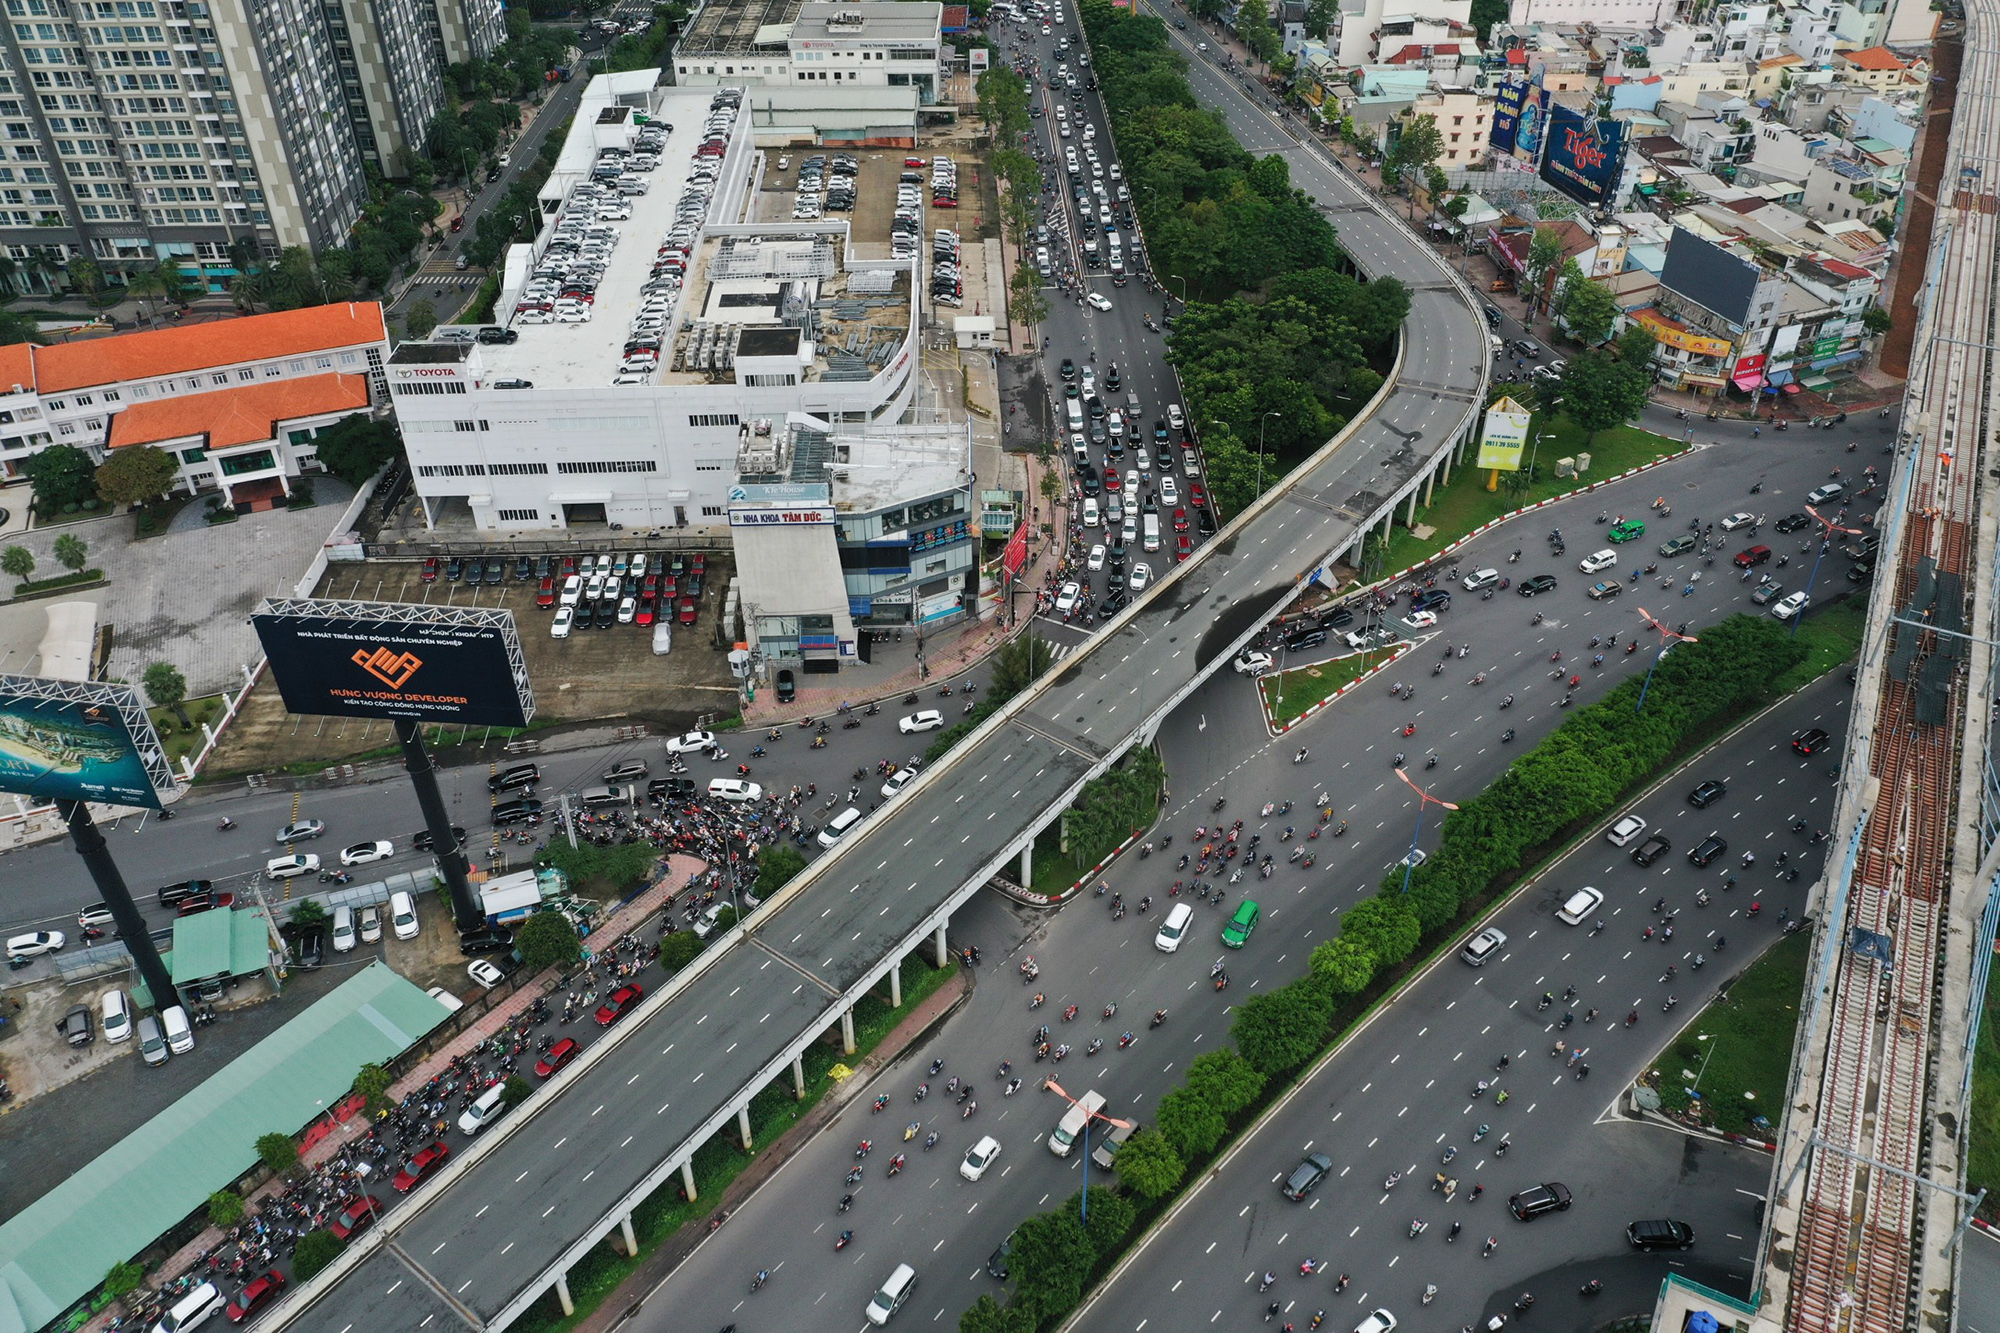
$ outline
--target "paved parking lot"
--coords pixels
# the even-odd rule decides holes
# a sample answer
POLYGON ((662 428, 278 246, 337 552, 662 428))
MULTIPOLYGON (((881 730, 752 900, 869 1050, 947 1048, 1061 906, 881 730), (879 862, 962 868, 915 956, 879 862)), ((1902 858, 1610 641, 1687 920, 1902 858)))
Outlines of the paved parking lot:
MULTIPOLYGON (((354 490, 329 476, 315 478, 315 508, 258 512, 231 523, 134 541, 130 517, 118 516, 5 535, 5 544, 26 546, 36 556, 39 577, 62 572, 52 553, 56 538, 69 532, 89 544, 89 566, 105 571, 107 584, 68 599, 96 602, 101 623, 114 629, 109 675, 136 682, 153 661, 168 660, 183 671, 191 697, 241 685, 243 668, 262 656, 246 617, 262 598, 290 594, 325 541, 354 490)), ((29 671, 46 628, 48 600, 22 602, 0 601, 0 671, 29 671)), ((26 502, 26 491, 11 494, 26 502)))

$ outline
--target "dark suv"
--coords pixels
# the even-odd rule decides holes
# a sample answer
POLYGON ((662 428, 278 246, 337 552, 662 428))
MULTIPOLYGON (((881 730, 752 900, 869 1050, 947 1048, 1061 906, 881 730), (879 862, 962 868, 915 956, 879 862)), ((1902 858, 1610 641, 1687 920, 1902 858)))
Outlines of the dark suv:
POLYGON ((1329 1157, 1321 1153, 1313 1153, 1308 1155, 1281 1185, 1283 1196, 1293 1201, 1301 1201, 1316 1188, 1331 1170, 1333 1163, 1329 1157))
POLYGON ((1510 1197, 1509 1208, 1519 1220, 1527 1221, 1544 1212, 1568 1210, 1572 1202, 1571 1192, 1562 1183, 1548 1181, 1510 1197))
POLYGON ((489 793, 497 793, 516 788, 531 788, 539 783, 541 777, 538 765, 534 763, 526 763, 509 767, 488 778, 489 793))
POLYGON ((1671 849, 1671 841, 1663 835, 1655 835, 1648 838, 1637 847, 1632 855, 1632 859, 1641 866, 1648 866, 1671 849))
POLYGON ((1690 862, 1697 867, 1704 867, 1708 865, 1727 850, 1727 841, 1720 836, 1712 834, 1705 838, 1688 854, 1690 862))

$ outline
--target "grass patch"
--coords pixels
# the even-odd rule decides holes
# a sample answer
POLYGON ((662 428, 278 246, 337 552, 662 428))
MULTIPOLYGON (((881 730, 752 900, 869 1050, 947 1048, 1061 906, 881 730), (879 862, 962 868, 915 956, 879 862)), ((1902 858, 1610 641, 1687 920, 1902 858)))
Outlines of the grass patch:
POLYGON ((1031 859, 1032 891, 1048 896, 1061 894, 1126 840, 1151 826, 1158 817, 1165 773, 1153 749, 1136 749, 1107 774, 1087 785, 1070 808, 1037 837, 1031 859))
POLYGON ((746 1153, 732 1125, 698 1148, 692 1160, 698 1199, 685 1201, 677 1182, 666 1184, 633 1210, 633 1225, 639 1241, 640 1259, 628 1258, 613 1246, 618 1233, 594 1248, 569 1270, 568 1285, 577 1313, 564 1317, 553 1291, 544 1294, 515 1325, 526 1333, 564 1333, 582 1323, 630 1276, 642 1260, 686 1224, 709 1216, 723 1190, 763 1151, 797 1123, 917 1006, 927 999, 956 972, 955 964, 936 970, 914 954, 902 963, 903 1006, 894 1008, 872 992, 855 1006, 856 1056, 843 1056, 838 1047, 838 1029, 805 1052, 806 1097, 794 1099, 789 1075, 766 1087, 750 1101, 753 1148, 746 1153))
POLYGON ((172 708, 150 707, 149 714, 160 736, 168 758, 177 776, 181 773, 180 761, 199 752, 205 742, 201 727, 204 722, 217 727, 226 710, 224 695, 216 694, 183 701, 182 707, 192 725, 183 727, 172 708))
POLYGON ((1774 682, 1773 690, 1780 695, 1798 690, 1857 656, 1863 643, 1867 616, 1867 601, 1865 596, 1847 597, 1837 604, 1804 618, 1800 623, 1796 638, 1809 649, 1806 658, 1774 682))
POLYGON ((1618 427, 1598 432, 1586 450, 1583 432, 1562 416, 1552 422, 1538 413, 1530 422, 1530 440, 1536 433, 1547 432, 1535 454, 1537 479, 1518 495, 1507 490, 1505 473, 1499 490, 1487 491, 1487 472, 1468 465, 1458 470, 1449 484, 1434 494, 1432 505, 1418 509, 1418 521, 1435 529, 1430 537, 1419 540, 1411 530, 1398 524, 1393 530, 1382 572, 1400 570, 1430 558, 1475 529, 1514 510, 1684 451, 1685 444, 1633 427, 1618 427), (1554 476, 1554 460, 1587 451, 1592 457, 1590 472, 1582 478, 1554 476))
POLYGON ((1989 1221, 2000 1220, 2000 988, 1988 985, 1974 1062, 1967 1164, 1967 1189, 1988 1191, 1979 1214, 1989 1221))
POLYGON ((1267 674, 1259 680, 1267 714, 1280 726, 1288 725, 1313 706, 1324 701, 1344 687, 1396 656, 1395 648, 1376 648, 1305 667, 1267 674))
POLYGON ((1657 1088, 1664 1110, 1726 1132, 1763 1132, 1772 1126, 1753 1123, 1756 1117, 1774 1121, 1782 1110, 1810 950, 1811 932, 1802 931, 1777 943, 1730 984, 1725 995, 1701 1011, 1659 1058, 1658 1067, 1644 1080, 1657 1088))
POLYGON ((30 596, 86 584, 101 582, 104 578, 103 570, 87 569, 53 578, 27 581, 15 584, 14 593, 16 597, 30 596))

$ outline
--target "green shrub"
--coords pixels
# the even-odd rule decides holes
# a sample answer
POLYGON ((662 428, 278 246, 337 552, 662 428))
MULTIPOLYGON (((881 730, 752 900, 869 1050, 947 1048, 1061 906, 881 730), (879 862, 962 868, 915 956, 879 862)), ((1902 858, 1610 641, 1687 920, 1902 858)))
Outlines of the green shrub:
POLYGON ((293 1255, 293 1282, 303 1282, 318 1274, 334 1262, 345 1248, 345 1242, 327 1230, 314 1230, 299 1240, 293 1255))

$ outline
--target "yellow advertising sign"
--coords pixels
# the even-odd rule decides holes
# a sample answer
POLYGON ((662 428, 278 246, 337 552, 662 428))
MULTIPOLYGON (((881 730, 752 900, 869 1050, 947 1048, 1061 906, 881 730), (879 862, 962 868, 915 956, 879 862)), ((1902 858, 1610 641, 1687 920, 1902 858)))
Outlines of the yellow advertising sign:
POLYGON ((1660 343, 1683 350, 1695 355, 1716 358, 1727 357, 1733 345, 1727 340, 1694 333, 1665 320, 1649 309, 1640 311, 1634 316, 1636 321, 1649 329, 1660 343))
POLYGON ((1512 471, 1520 470, 1522 455, 1527 441, 1531 412, 1510 398, 1502 396, 1486 412, 1476 464, 1478 468, 1512 471))

